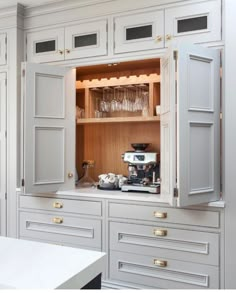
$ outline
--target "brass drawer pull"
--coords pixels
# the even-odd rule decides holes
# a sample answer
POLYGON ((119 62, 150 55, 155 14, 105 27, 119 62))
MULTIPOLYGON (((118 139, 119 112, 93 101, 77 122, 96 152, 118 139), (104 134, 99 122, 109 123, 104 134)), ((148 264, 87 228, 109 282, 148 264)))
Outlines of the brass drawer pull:
POLYGON ((167 230, 163 230, 155 229, 154 228, 153 233, 155 236, 167 236, 167 230))
POLYGON ((167 218, 167 213, 165 212, 156 212, 155 210, 154 215, 154 217, 157 218, 167 218))
POLYGON ((166 40, 168 41, 172 39, 172 36, 169 34, 166 35, 166 40))
POLYGON ((58 53, 62 55, 64 52, 63 50, 58 50, 58 53))
POLYGON ((167 261, 160 260, 156 259, 155 258, 153 264, 156 266, 162 267, 166 267, 167 265, 167 261))
POLYGON ((71 172, 68 173, 68 178, 73 178, 73 173, 71 172))
POLYGON ((53 223, 59 224, 63 223, 63 218, 59 217, 54 217, 53 219, 53 223))
POLYGON ((53 205, 53 207, 59 209, 63 208, 63 204, 59 202, 54 202, 53 205))
POLYGON ((161 36, 157 36, 156 38, 156 42, 158 42, 162 41, 162 37, 161 36))

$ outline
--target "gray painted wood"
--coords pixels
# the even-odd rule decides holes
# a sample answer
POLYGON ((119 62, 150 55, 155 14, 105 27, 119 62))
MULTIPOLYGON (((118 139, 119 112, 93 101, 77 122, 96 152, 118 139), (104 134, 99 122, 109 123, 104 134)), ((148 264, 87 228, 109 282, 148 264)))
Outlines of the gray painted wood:
POLYGON ((87 247, 94 247, 101 250, 101 220, 91 219, 85 219, 76 217, 61 215, 53 213, 44 214, 40 213, 32 212, 20 212, 19 217, 20 223, 20 227, 19 236, 24 238, 28 238, 37 239, 45 241, 52 241, 58 243, 70 243, 76 245, 87 247), (58 219, 62 223, 55 223, 53 219, 58 219))
POLYGON ((7 143, 6 136, 7 124, 6 126, 7 118, 6 116, 7 100, 6 75, 6 73, 0 73, 0 235, 2 236, 6 236, 7 231, 6 227, 7 207, 7 202, 6 198, 7 186, 6 187, 7 181, 7 177, 6 173, 7 169, 7 143))
POLYGON ((74 187, 75 143, 75 70, 70 70, 56 66, 34 64, 24 63, 25 76, 23 77, 24 97, 24 177, 25 184, 24 189, 24 193, 43 192, 49 192, 56 191, 60 189, 71 189, 74 187), (73 177, 68 177, 70 172, 73 177))
POLYGON ((20 196, 19 199, 19 208, 24 209, 32 209, 36 210, 49 211, 65 213, 77 214, 88 215, 101 216, 102 214, 102 203, 99 201, 74 200, 68 199, 46 198, 38 197, 24 196, 20 196))
POLYGON ((177 69, 177 170, 177 186, 179 190, 179 194, 177 200, 179 206, 187 206, 206 202, 215 201, 220 199, 220 54, 219 50, 215 50, 198 46, 181 44, 178 48, 177 69))
POLYGON ((128 224, 116 222, 109 222, 109 229, 110 249, 113 250, 139 254, 142 255, 155 255, 161 258, 165 257, 178 260, 190 262, 206 264, 218 266, 219 264, 219 234, 215 233, 209 233, 197 231, 191 231, 180 229, 176 229, 154 225, 146 225, 128 224), (164 231, 167 235, 159 236, 154 235, 155 231, 164 231))
POLYGON ((162 223, 173 223, 178 224, 198 226, 206 227, 219 228, 220 226, 220 213, 217 211, 207 211, 197 210, 183 209, 171 208, 154 206, 140 206, 133 204, 111 203, 109 205, 109 217, 114 218, 118 218, 137 219, 139 220, 157 222, 159 226, 162 223), (167 213, 167 217, 162 219, 163 218, 156 218, 154 215, 155 212, 163 213, 167 213))
POLYGON ((150 256, 114 251, 110 251, 110 276, 111 280, 117 280, 124 281, 136 284, 142 284, 147 286, 151 284, 154 287, 166 289, 219 289, 219 267, 204 265, 188 262, 178 261, 161 257, 160 259, 167 261, 167 267, 159 267, 154 265, 154 259, 157 259, 156 255, 150 256))

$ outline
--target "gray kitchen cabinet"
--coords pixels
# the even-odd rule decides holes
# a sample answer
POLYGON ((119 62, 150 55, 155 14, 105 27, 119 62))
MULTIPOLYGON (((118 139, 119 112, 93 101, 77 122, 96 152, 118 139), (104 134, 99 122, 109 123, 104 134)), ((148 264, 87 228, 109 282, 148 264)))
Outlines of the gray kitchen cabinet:
POLYGON ((208 1, 204 1, 197 3, 182 3, 178 6, 174 6, 170 8, 165 8, 165 46, 169 46, 169 45, 172 40, 183 41, 189 41, 195 43, 201 43, 212 42, 221 40, 221 0, 210 0, 208 1))
POLYGON ((127 283, 127 286, 150 286, 150 288, 177 289, 220 289, 219 277, 221 257, 220 251, 221 223, 221 215, 220 211, 216 211, 191 209, 177 209, 162 207, 154 204, 152 205, 129 204, 111 201, 108 208, 109 222, 109 251, 110 271, 109 278, 110 282, 120 282, 127 283), (154 218, 155 213, 159 218, 154 218), (193 221, 190 220, 192 214, 193 221), (207 224, 208 219, 210 224, 207 224))
POLYGON ((89 249, 102 250, 102 227, 103 223, 102 216, 102 202, 98 201, 76 200, 51 197, 39 197, 19 196, 19 225, 18 230, 19 238, 36 240, 44 242, 54 243, 76 247, 85 247, 89 249))
POLYGON ((94 20, 89 22, 84 22, 69 26, 52 29, 46 29, 28 32, 26 35, 27 45, 26 49, 27 61, 32 62, 41 63, 83 58, 87 57, 102 56, 107 54, 107 19, 98 20, 94 20))
POLYGON ((127 15, 118 16, 114 18, 114 48, 115 54, 120 53, 124 53, 138 51, 155 49, 159 49, 164 47, 164 10, 157 10, 155 11, 140 13, 134 13, 127 15))

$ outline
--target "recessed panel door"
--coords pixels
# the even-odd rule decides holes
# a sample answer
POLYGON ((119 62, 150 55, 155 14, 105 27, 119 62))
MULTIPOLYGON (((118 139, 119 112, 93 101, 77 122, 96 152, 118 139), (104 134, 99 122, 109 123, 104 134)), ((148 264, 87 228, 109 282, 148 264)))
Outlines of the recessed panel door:
POLYGON ((6 74, 4 73, 0 73, 0 235, 2 236, 6 236, 6 182, 6 171, 7 173, 6 162, 7 155, 6 148, 6 74))
POLYGON ((77 25, 68 27, 65 28, 65 59, 83 58, 90 57, 101 56, 107 54, 107 20, 97 20, 93 22, 81 23, 77 25))
POLYGON ((139 13, 121 16, 115 17, 114 20, 115 32, 114 49, 115 53, 120 53, 133 52, 145 50, 164 48, 164 10, 157 10, 157 11, 151 12, 139 13))
POLYGON ((221 40, 221 0, 212 0, 193 4, 191 3, 177 6, 170 8, 165 9, 165 46, 169 46, 169 45, 173 39, 180 41, 189 41, 193 43, 199 43, 217 41, 221 40))
POLYGON ((24 169, 23 174, 25 193, 58 191, 60 189, 70 189, 74 187, 75 149, 75 70, 58 67, 35 64, 24 63, 23 68, 24 75, 22 84, 24 95, 24 107, 23 111, 24 119, 23 164, 24 169))
POLYGON ((57 61, 64 60, 64 28, 57 28, 55 29, 51 29, 31 32, 27 34, 27 62, 34 62, 39 63, 57 61))

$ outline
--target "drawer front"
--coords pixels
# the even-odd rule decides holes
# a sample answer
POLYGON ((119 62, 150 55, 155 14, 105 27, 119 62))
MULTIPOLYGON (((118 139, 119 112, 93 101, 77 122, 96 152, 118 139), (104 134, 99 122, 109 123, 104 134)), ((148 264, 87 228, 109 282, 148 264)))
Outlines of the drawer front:
POLYGON ((110 251, 110 279, 133 283, 156 288, 171 289, 219 289, 219 271, 218 267, 185 262, 168 259, 158 258, 154 255, 152 256, 148 256, 114 251, 110 251))
POLYGON ((205 211, 182 209, 161 207, 155 206, 140 206, 129 204, 110 203, 109 206, 109 217, 130 219, 151 221, 165 223, 171 223, 187 225, 202 226, 206 227, 219 228, 220 226, 220 213, 216 211, 205 211))
POLYGON ((73 217, 64 216, 60 216, 57 214, 45 214, 25 212, 20 212, 20 237, 36 239, 58 243, 68 243, 76 245, 94 247, 101 249, 101 221, 99 220, 84 219, 73 217))
POLYGON ((160 227, 161 226, 151 226, 131 224, 110 222, 109 230, 110 232, 110 250, 117 250, 127 252, 134 252, 139 254, 165 256, 169 258, 184 261, 188 261, 205 264, 214 265, 219 265, 219 236, 218 234, 202 232, 160 227))
POLYGON ((58 199, 38 197, 25 196, 21 196, 20 199, 20 208, 27 208, 41 210, 45 210, 59 212, 67 212, 79 214, 90 215, 101 216, 102 214, 102 203, 98 201, 90 201, 76 200, 62 199, 58 199))

